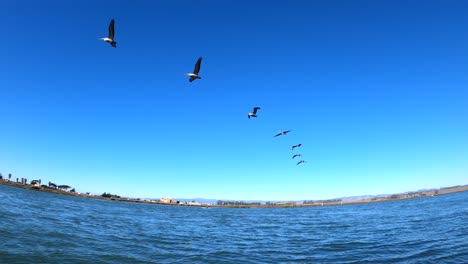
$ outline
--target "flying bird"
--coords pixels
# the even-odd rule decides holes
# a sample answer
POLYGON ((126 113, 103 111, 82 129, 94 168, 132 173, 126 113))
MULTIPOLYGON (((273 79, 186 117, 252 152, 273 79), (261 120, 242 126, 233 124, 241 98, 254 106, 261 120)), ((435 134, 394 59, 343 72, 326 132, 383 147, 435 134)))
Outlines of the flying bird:
POLYGON ((274 137, 279 137, 277 136, 285 135, 291 131, 292 130, 288 130, 286 131, 282 131, 275 135, 274 137))
POLYGON ((110 43, 111 46, 116 47, 117 42, 114 41, 114 34, 115 36, 114 29, 114 19, 112 19, 109 25, 108 32, 109 30, 108 37, 104 38, 100 38, 100 40, 102 40, 106 42, 110 43))
POLYGON ((301 160, 296 164, 298 165, 302 163, 306 163, 306 161, 302 160, 301 160))
POLYGON ((189 81, 191 82, 197 79, 201 79, 201 77, 197 74, 199 73, 202 59, 200 56, 196 63, 194 69, 193 73, 189 73, 185 74, 185 75, 190 77, 189 81))
POLYGON ((296 154, 292 156, 292 160, 293 159, 296 157, 303 156, 300 154, 296 154))
POLYGON ((293 145, 292 148, 293 151, 295 148, 301 147, 302 144, 296 144, 298 145, 293 145))
POLYGON ((253 111, 252 113, 248 113, 248 118, 250 119, 252 117, 257 117, 257 110, 258 110, 262 109, 259 107, 255 107, 254 106, 253 111))

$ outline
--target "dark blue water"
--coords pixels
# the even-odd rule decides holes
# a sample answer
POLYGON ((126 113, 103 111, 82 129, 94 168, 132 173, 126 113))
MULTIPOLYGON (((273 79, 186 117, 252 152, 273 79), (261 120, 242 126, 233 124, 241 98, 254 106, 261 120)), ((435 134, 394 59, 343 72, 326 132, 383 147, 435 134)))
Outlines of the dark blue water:
POLYGON ((417 199, 379 203, 329 207, 254 209, 242 209, 177 207, 117 202, 80 198, 26 190, 0 185, 0 263, 399 263, 468 263, 468 192, 417 199))

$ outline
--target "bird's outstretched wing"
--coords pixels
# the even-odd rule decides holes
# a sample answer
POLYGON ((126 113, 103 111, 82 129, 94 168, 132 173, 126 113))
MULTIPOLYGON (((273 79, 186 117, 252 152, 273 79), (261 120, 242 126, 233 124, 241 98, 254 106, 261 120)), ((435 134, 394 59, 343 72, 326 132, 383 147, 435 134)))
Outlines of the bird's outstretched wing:
POLYGON ((293 151, 295 148, 301 147, 301 144, 296 144, 298 145, 293 145, 292 148, 293 151))
POLYGON ((108 30, 109 32, 108 38, 112 40, 114 39, 114 19, 111 20, 108 30))
POLYGON ((195 76, 191 76, 189 80, 189 82, 191 82, 195 80, 197 78, 195 76))
POLYGON ((253 114, 256 114, 258 112, 256 111, 262 108, 258 107, 254 107, 253 110, 253 114))
POLYGON ((194 71, 193 73, 198 75, 198 74, 200 70, 201 65, 202 57, 199 57, 199 58, 196 63, 195 66, 194 71))
POLYGON ((290 132, 292 130, 288 130, 286 131, 282 131, 278 133, 278 134, 273 137, 276 137, 282 135, 284 135, 290 132))

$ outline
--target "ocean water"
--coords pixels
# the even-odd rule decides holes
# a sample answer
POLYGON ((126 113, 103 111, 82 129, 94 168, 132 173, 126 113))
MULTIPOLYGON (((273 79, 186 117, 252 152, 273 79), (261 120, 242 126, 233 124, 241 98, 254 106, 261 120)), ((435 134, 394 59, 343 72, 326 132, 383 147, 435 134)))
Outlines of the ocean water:
POLYGON ((168 206, 128 203, 88 199, 27 190, 0 185, 0 263, 468 263, 468 192, 416 199, 378 203, 328 207, 254 209, 209 208, 168 206))

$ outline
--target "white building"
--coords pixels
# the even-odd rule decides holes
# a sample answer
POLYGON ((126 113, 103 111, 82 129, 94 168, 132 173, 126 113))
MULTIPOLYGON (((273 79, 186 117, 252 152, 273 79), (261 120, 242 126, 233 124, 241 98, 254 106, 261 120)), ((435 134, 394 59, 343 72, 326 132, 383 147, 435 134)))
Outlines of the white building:
POLYGON ((176 201, 169 198, 160 198, 159 202, 160 201, 162 203, 176 203, 176 201))

